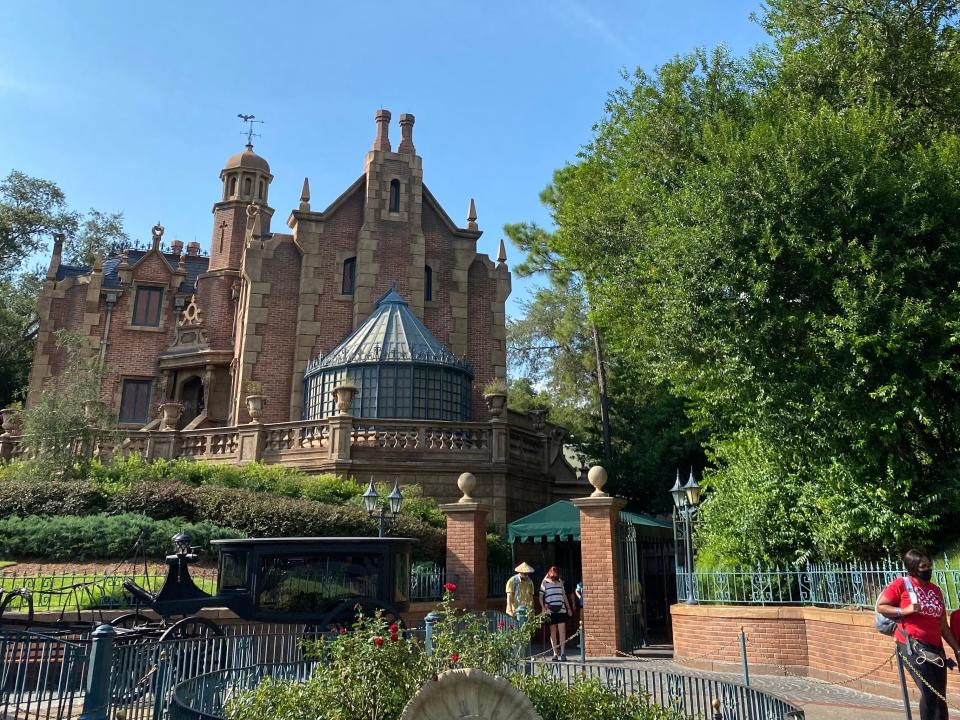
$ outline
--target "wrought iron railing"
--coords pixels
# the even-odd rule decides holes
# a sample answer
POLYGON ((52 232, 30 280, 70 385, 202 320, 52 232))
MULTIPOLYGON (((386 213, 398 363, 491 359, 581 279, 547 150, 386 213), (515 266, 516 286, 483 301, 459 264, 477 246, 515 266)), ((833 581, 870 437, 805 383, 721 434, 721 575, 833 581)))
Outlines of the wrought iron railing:
MULTIPOLYGON (((678 596, 685 599, 693 581, 693 599, 701 603, 768 605, 799 605, 872 608, 881 591, 892 581, 903 575, 903 565, 892 557, 881 561, 837 564, 821 564, 807 563, 799 567, 758 567, 738 569, 697 569, 693 575, 679 568, 676 577, 678 596)), ((933 580, 940 587, 949 606, 956 607, 960 602, 960 568, 952 568, 948 559, 937 562, 933 580)))
POLYGON ((448 582, 457 583, 457 577, 452 574, 448 577, 444 568, 436 567, 415 567, 411 569, 410 600, 415 602, 432 601, 442 598, 444 591, 444 585, 448 582))
MULTIPOLYGON (((154 573, 137 575, 57 572, 42 574, 21 574, 14 571, 0 573, 0 595, 22 589, 29 590, 34 612, 82 609, 125 609, 133 606, 133 599, 122 587, 124 580, 132 580, 145 589, 156 592, 162 584, 166 574, 154 573)), ((213 568, 191 569, 191 575, 198 586, 212 594, 216 591, 217 570, 213 568)), ((4 612, 11 613, 26 609, 26 598, 12 598, 4 612)))
POLYGON ((88 644, 29 632, 5 632, 0 635, 0 718, 41 720, 73 717, 80 709, 84 695, 88 656, 88 644))
POLYGON ((685 717, 707 720, 745 720, 753 718, 767 720, 804 720, 804 710, 777 696, 740 684, 687 673, 678 673, 627 666, 623 664, 581 663, 555 663, 536 661, 527 663, 525 673, 550 677, 570 685, 585 678, 595 679, 607 688, 624 695, 643 693, 652 704, 675 710, 685 717))

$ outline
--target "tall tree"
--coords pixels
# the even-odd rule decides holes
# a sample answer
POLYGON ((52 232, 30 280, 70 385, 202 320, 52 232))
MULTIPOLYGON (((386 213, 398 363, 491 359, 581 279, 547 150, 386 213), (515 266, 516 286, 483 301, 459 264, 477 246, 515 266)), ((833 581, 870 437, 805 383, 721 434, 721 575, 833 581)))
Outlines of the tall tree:
POLYGON ((91 208, 87 216, 69 209, 64 194, 54 182, 29 176, 14 169, 0 184, 0 336, 5 340, 0 347, 0 408, 20 398, 26 386, 38 325, 35 312, 41 286, 42 268, 36 265, 39 253, 45 251, 52 236, 59 233, 65 235, 64 262, 75 264, 91 264, 95 256, 130 241, 123 228, 123 213, 103 213, 91 208))
POLYGON ((705 504, 702 540, 716 557, 744 561, 879 554, 911 543, 940 542, 955 531, 960 490, 960 188, 960 56, 956 44, 958 3, 944 0, 772 0, 759 20, 772 36, 773 44, 739 60, 723 49, 695 52, 666 64, 652 77, 638 71, 611 95, 595 136, 576 163, 557 172, 554 183, 556 231, 550 248, 579 270, 613 352, 671 386, 685 400, 696 426, 709 432, 716 471, 708 480, 714 491, 705 504))

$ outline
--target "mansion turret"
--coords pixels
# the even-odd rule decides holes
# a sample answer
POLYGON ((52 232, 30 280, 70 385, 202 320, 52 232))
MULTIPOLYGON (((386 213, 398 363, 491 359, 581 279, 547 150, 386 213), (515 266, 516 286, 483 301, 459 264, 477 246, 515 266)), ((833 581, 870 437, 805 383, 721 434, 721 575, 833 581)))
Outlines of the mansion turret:
MULTIPOLYGON (((390 112, 377 111, 375 138, 356 181, 322 210, 312 201, 308 180, 281 233, 271 202, 272 169, 251 145, 228 159, 220 174, 221 189, 214 205, 209 256, 202 254, 198 243, 164 242, 164 227, 154 226, 150 246, 126 249, 82 267, 62 264, 60 241, 55 246, 38 309, 40 325, 28 401, 64 368, 66 359, 52 332, 63 327, 87 337, 105 366, 100 399, 115 412, 121 429, 172 432, 178 436, 167 455, 210 455, 214 442, 226 455, 243 453, 241 430, 226 439, 193 440, 211 429, 317 421, 340 415, 331 390, 348 379, 357 389, 348 415, 366 420, 400 419, 473 425, 493 421, 482 393, 489 380, 506 377, 505 302, 512 288, 502 244, 496 263, 476 250, 480 231, 472 198, 464 228, 455 223, 424 184, 422 160, 414 148, 414 115, 400 115, 400 139, 394 149, 390 136, 390 112), (161 425, 160 404, 179 403, 175 427, 161 425), (263 396, 262 409, 252 419, 247 397, 263 396)), ((551 449, 549 462, 538 459, 541 485, 559 455, 551 449)), ((534 442, 513 440, 518 452, 535 453, 534 442)), ((543 438, 544 431, 527 425, 524 432, 543 438)), ((358 447, 361 429, 354 428, 352 442, 358 447)), ((536 506, 552 497, 547 489, 536 506)), ((388 462, 376 474, 390 474, 388 462)), ((269 451, 269 433, 261 444, 269 451)))

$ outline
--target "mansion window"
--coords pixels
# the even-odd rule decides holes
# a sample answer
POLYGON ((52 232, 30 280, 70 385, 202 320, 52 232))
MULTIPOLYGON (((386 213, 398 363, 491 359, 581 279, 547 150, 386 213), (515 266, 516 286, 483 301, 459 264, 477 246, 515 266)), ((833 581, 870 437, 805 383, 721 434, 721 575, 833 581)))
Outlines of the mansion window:
POLYGON ((390 184, 389 209, 390 212, 400 212, 400 183, 398 179, 393 179, 390 184))
POLYGON ((149 418, 149 407, 152 384, 152 380, 146 379, 127 379, 123 381, 119 418, 119 423, 130 423, 145 424, 149 418))
POLYGON ((147 326, 156 327, 160 326, 163 288, 141 286, 136 289, 132 324, 138 326, 147 326))
POLYGON ((356 269, 356 257, 346 259, 343 264, 342 287, 341 293, 345 295, 351 295, 355 292, 356 269))

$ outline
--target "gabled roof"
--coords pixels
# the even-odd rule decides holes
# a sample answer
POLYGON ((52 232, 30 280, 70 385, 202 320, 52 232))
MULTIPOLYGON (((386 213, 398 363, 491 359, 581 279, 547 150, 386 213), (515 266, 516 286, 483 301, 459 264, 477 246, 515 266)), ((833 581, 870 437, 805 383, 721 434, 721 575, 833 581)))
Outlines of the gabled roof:
MULTIPOLYGON (((207 271, 210 257, 202 255, 184 255, 186 275, 185 280, 178 293, 189 293, 195 290, 197 276, 207 271)), ((122 259, 121 255, 113 255, 104 259, 103 268, 103 288, 120 288, 121 284, 118 271, 122 259)), ((92 267, 85 265, 80 266, 62 265, 57 270, 56 280, 60 281, 69 278, 85 276, 92 272, 92 267)), ((132 267, 138 263, 150 250, 128 250, 128 264, 132 267)), ((160 253, 172 270, 177 268, 180 256, 172 253, 160 253)))
POLYGON ((472 374, 472 370, 466 361, 456 356, 440 343, 410 309, 407 303, 392 287, 377 303, 374 312, 339 345, 327 355, 314 358, 307 369, 307 375, 323 368, 360 364, 385 363, 411 363, 452 366, 472 374))

